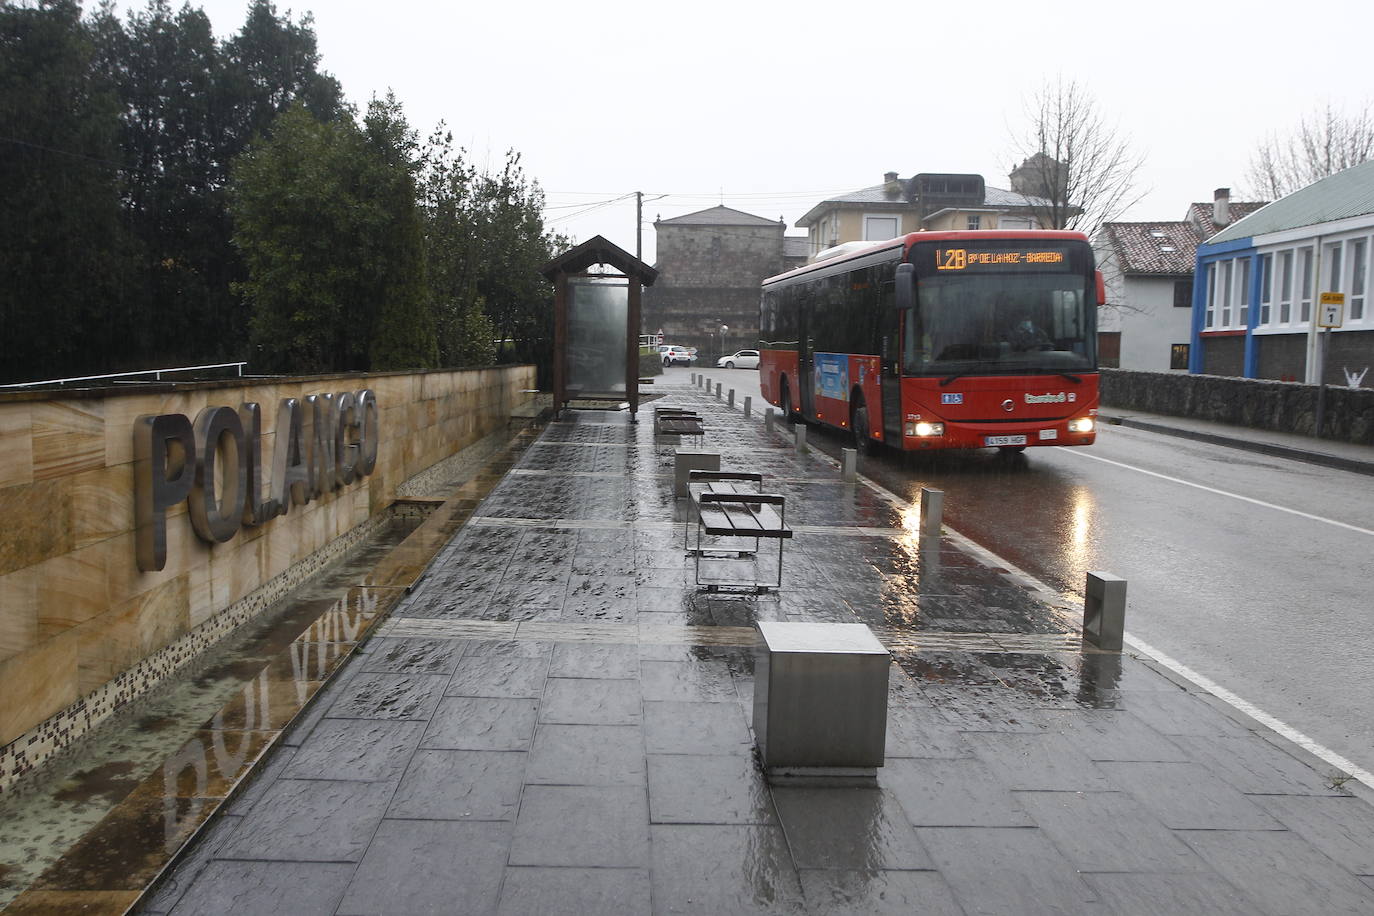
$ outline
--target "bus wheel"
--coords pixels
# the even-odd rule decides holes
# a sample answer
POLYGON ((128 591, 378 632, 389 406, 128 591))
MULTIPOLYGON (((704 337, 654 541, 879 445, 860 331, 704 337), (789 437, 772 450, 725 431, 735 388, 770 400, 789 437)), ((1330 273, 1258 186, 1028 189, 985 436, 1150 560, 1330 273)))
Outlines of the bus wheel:
POLYGON ((870 455, 876 454, 878 450, 877 444, 872 438, 868 411, 865 402, 860 398, 856 403, 851 420, 851 426, 857 451, 870 455))

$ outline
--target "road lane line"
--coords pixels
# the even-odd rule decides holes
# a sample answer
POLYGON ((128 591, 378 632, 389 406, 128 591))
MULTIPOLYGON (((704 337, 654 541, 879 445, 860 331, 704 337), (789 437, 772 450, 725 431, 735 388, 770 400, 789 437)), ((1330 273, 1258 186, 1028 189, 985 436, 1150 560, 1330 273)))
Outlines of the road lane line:
POLYGON ((1364 528, 1249 497, 1145 469, 1110 459, 1076 450, 1062 449, 1060 453, 1093 460, 1113 465, 1175 483, 1243 501, 1257 506, 1287 513, 1311 520, 1327 524, 1365 535, 1374 536, 1374 530, 1364 528))
MULTIPOLYGON (((1374 774, 1288 725, 1281 720, 1126 631, 1122 641, 1136 652, 1169 669, 1198 687, 1338 770, 1350 775, 1365 786, 1374 789, 1374 774)), ((944 535, 985 562, 992 562, 1040 592, 1043 600, 1052 607, 1064 609, 1070 596, 1060 592, 994 552, 951 528, 944 526, 944 535)), ((870 478, 860 475, 860 480, 896 507, 906 507, 912 504, 870 478)), ((1128 468, 1161 477, 1165 476, 1123 465, 1128 468)), ((1080 609, 1082 604, 1082 596, 1073 595, 1080 609)), ((1213 489, 1184 481, 1177 481, 1190 486, 1213 489)), ((1236 496, 1240 499, 1259 503, 1246 497, 1236 496)), ((1114 465, 1118 462, 1098 458, 1114 465)), ((1313 516, 1307 516, 1322 521, 1331 521, 1313 516)))
POLYGON ((1299 731, 1140 639, 1126 632, 1124 642, 1140 653, 1147 656, 1279 734, 1334 767, 1351 775, 1367 786, 1374 788, 1374 774, 1362 768, 1343 756, 1327 748, 1299 731))

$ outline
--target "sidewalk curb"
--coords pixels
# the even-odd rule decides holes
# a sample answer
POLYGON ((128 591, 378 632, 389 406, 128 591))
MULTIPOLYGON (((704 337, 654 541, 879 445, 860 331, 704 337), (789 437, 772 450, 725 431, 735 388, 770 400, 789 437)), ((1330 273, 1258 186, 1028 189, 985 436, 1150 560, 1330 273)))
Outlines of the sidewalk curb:
POLYGON ((1127 416, 1099 413, 1099 419, 1111 425, 1121 426, 1243 450, 1374 476, 1374 463, 1319 452, 1187 429, 1160 423, 1135 419, 1127 416))

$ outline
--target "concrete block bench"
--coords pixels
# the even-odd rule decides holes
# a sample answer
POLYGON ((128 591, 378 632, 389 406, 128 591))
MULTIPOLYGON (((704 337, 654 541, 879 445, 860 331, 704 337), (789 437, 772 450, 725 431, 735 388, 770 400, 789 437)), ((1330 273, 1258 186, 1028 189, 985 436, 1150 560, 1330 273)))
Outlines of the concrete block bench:
POLYGON ((760 756, 770 782, 833 785, 868 785, 876 779, 876 768, 884 765, 890 655, 865 624, 758 622, 760 641, 755 663, 753 728, 760 756))

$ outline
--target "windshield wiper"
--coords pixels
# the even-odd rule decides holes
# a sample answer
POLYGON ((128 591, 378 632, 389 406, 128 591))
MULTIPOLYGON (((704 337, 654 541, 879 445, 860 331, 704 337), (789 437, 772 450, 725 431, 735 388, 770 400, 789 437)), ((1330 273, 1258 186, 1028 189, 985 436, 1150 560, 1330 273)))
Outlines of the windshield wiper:
POLYGON ((969 373, 956 373, 940 380, 939 385, 943 387, 948 385, 959 378, 963 377, 969 373))
POLYGON ((1082 384, 1082 378, 1078 376, 1065 372, 1060 372, 1054 373, 1067 379, 1075 384, 1082 384))

